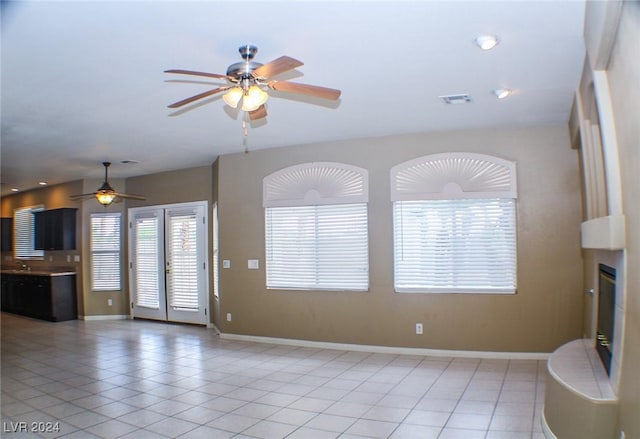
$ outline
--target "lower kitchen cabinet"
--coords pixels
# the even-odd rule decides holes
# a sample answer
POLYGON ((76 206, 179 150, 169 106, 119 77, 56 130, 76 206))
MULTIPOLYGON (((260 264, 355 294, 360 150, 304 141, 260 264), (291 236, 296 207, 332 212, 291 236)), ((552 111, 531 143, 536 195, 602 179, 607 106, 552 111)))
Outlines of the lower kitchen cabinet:
POLYGON ((75 274, 60 275, 6 274, 2 273, 2 290, 1 305, 3 311, 55 322, 77 319, 76 287, 76 278, 75 274))

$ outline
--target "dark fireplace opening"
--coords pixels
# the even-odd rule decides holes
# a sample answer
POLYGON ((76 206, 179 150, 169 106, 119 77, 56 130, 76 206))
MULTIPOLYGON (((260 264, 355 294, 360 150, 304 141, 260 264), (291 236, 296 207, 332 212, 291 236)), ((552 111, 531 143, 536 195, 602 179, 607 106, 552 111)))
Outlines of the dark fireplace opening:
POLYGON ((615 307, 616 269, 599 263, 598 299, 597 318, 596 349, 603 363, 608 375, 610 375, 612 352, 612 345, 614 333, 615 307))

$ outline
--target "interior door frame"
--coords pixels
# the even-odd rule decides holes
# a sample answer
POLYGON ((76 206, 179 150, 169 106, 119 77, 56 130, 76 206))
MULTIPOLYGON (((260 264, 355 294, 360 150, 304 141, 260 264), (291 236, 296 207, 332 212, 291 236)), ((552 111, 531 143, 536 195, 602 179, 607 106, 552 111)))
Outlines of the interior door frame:
POLYGON ((129 285, 131 307, 130 311, 133 318, 137 317, 168 321, 208 325, 210 319, 209 306, 210 287, 209 270, 209 223, 208 200, 203 201, 167 204, 129 208, 127 214, 127 219, 129 227, 129 233, 132 233, 132 228, 137 214, 155 211, 162 225, 162 266, 158 268, 162 274, 161 284, 164 291, 164 300, 165 304, 164 315, 144 312, 139 309, 134 314, 135 294, 135 273, 134 269, 135 241, 135 236, 130 236, 128 245, 129 285), (194 209, 198 214, 202 214, 202 220, 201 235, 198 241, 202 243, 202 254, 203 272, 200 278, 202 294, 198 300, 204 314, 195 315, 184 317, 179 317, 175 320, 168 320, 176 317, 176 313, 168 313, 168 303, 166 279, 166 250, 165 246, 166 222, 166 216, 170 210, 187 210, 194 209))

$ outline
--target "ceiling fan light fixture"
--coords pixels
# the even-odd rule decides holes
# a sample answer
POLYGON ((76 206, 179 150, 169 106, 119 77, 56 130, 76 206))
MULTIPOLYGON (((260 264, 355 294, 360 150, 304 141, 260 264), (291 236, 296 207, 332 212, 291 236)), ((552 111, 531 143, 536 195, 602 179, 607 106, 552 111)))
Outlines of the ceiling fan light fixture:
POLYGON ((264 104, 268 99, 269 95, 256 85, 252 85, 245 94, 243 98, 242 111, 254 111, 264 104))
POLYGON ((109 206, 107 205, 113 204, 112 203, 116 197, 115 193, 111 192, 103 191, 98 191, 96 194, 96 198, 99 203, 104 206, 109 206))
POLYGON ((493 49, 494 47, 498 45, 499 41, 497 37, 493 35, 482 35, 475 38, 475 42, 481 49, 485 51, 493 49))
POLYGON ((223 99, 226 104, 233 108, 237 108, 238 104, 240 100, 243 96, 243 92, 241 88, 236 86, 236 87, 231 88, 228 92, 223 95, 223 99))

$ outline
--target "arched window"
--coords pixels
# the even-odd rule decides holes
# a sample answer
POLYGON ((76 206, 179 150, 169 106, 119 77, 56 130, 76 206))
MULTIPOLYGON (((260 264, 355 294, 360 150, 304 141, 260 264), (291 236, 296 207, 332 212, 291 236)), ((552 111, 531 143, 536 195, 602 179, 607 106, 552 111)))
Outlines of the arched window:
POLYGON ((425 156, 399 164, 391 169, 391 199, 393 203, 394 227, 394 283, 396 292, 493 293, 515 293, 517 264, 516 255, 516 206, 517 192, 515 163, 487 155, 467 153, 444 153, 425 156))
POLYGON ((320 162, 302 164, 285 168, 263 178, 263 205, 265 209, 266 279, 268 289, 368 291, 368 173, 364 169, 340 163, 320 162))

